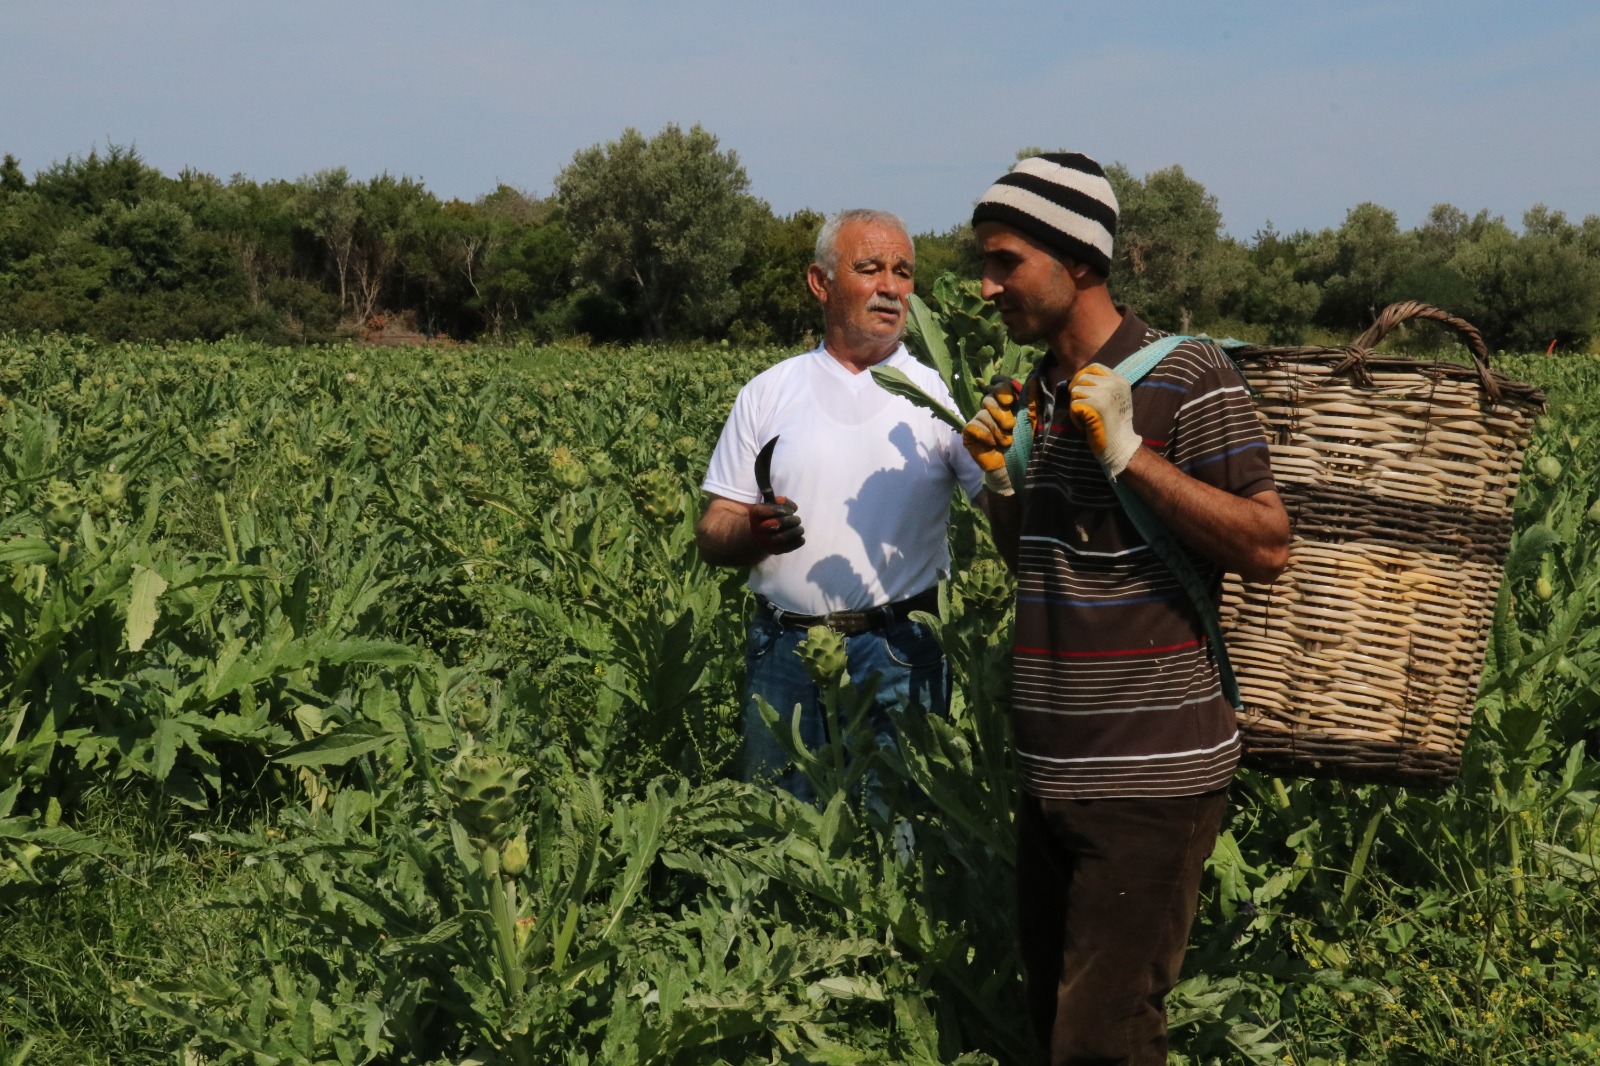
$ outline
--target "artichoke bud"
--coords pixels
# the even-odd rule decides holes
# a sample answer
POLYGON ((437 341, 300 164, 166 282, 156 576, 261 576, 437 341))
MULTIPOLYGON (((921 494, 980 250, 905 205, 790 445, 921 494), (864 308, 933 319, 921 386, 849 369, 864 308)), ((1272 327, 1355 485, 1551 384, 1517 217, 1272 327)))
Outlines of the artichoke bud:
POLYGON ((393 453, 395 446, 393 435, 384 426, 374 426, 368 431, 366 441, 366 450, 368 455, 374 459, 381 460, 388 458, 393 453))
POLYGON ((520 876, 526 871, 529 860, 525 829, 509 839, 502 845, 500 853, 502 871, 507 875, 514 878, 520 876))
POLYGON ((479 845, 498 849, 510 836, 512 829, 511 821, 517 810, 516 795, 522 779, 529 772, 504 755, 476 755, 463 753, 456 758, 445 778, 445 786, 454 801, 454 816, 479 845))
POLYGON ((1586 513, 1586 519, 1591 523, 1596 524, 1600 524, 1600 498, 1597 498, 1589 507, 1586 513))
POLYGON ((199 452, 202 472, 206 480, 217 486, 221 486, 232 480, 237 471, 236 452, 233 444, 220 434, 214 434, 201 445, 199 452))
POLYGON ((662 467, 642 472, 633 482, 633 494, 641 512, 648 520, 658 527, 674 524, 682 517, 682 498, 677 477, 662 467))
POLYGON ((51 480, 42 498, 43 518, 49 531, 59 536, 69 535, 76 528, 83 514, 85 502, 84 498, 74 486, 59 480, 51 480))
POLYGON ((109 437, 109 431, 103 426, 96 423, 86 423, 79 430, 77 436, 77 443, 80 449, 86 452, 97 453, 103 449, 109 437))
POLYGON ((996 614, 1004 611, 1011 599, 1011 587, 1003 566, 994 559, 982 559, 972 565, 967 572, 966 599, 973 609, 984 614, 996 614))
POLYGON ((687 469, 695 465, 700 446, 699 440, 692 436, 684 436, 676 439, 673 443, 673 447, 676 463, 681 469, 687 469))
POLYGON ((1554 482, 1559 478, 1562 472, 1562 464, 1555 457, 1547 455, 1539 459, 1536 464, 1536 470, 1543 479, 1549 482, 1554 482))
POLYGON ((564 446, 558 446, 549 453, 549 467, 551 475, 557 483, 568 489, 576 489, 588 481, 588 471, 583 464, 573 457, 569 449, 564 446))
POLYGON ((101 473, 98 477, 98 492, 101 498, 111 507, 118 506, 125 501, 127 485, 126 477, 122 472, 109 470, 101 473))
POLYGON ((815 684, 821 687, 827 687, 833 684, 845 673, 848 663, 846 644, 842 636, 826 626, 818 625, 807 630, 806 638, 795 651, 802 660, 806 672, 815 684))
POLYGON ((328 462, 339 462, 346 456, 353 446, 353 442, 349 434, 337 427, 331 427, 318 436, 317 449, 328 462))
POLYGON ((72 394, 72 387, 66 382, 57 381, 41 389, 39 393, 39 398, 45 406, 53 410, 60 410, 72 394))

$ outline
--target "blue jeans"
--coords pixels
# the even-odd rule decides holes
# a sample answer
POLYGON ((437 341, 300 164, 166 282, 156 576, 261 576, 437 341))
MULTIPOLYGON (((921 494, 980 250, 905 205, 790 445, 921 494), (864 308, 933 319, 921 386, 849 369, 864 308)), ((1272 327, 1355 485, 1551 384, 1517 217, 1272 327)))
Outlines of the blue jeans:
MULTIPOLYGON (((746 691, 743 712, 743 740, 739 760, 740 780, 769 782, 804 800, 816 802, 814 791, 762 719, 755 700, 762 697, 780 716, 780 728, 789 729, 797 703, 801 708, 801 736, 807 749, 814 750, 841 736, 848 722, 826 722, 820 695, 797 653, 807 631, 781 625, 760 612, 749 623, 746 652, 746 691)), ((897 744, 889 710, 916 708, 945 717, 948 713, 952 685, 948 665, 929 626, 906 620, 880 630, 845 637, 850 681, 862 686, 875 671, 879 676, 868 721, 880 749, 897 744)))

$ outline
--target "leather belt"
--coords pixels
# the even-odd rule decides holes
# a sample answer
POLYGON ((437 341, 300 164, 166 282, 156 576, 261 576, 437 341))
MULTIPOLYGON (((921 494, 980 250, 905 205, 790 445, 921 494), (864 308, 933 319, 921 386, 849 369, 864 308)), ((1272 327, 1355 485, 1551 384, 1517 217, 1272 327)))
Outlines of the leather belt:
POLYGON ((839 611, 824 615, 802 614, 782 609, 763 596, 757 595, 758 610, 781 625, 790 628, 807 628, 823 625, 844 636, 856 635, 882 629, 894 623, 906 620, 912 612, 922 611, 936 614, 938 610, 938 587, 933 587, 905 599, 860 611, 839 611))

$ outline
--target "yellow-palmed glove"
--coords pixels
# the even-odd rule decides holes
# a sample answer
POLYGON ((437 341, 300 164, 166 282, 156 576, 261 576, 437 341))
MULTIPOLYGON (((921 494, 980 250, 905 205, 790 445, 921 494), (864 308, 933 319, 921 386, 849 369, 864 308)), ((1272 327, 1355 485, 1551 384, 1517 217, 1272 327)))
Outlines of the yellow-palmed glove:
POLYGON ((1020 383, 1003 375, 996 375, 985 392, 980 408, 963 429, 963 443, 984 474, 984 486, 999 495, 1010 496, 1014 491, 1005 464, 1005 451, 1011 446, 1016 419, 1015 411, 1022 387, 1020 383))
POLYGON ((1142 440, 1133 428, 1131 384, 1109 367, 1094 362, 1077 372, 1070 382, 1070 413, 1074 422, 1084 433, 1108 477, 1114 479, 1122 473, 1142 445, 1142 440))

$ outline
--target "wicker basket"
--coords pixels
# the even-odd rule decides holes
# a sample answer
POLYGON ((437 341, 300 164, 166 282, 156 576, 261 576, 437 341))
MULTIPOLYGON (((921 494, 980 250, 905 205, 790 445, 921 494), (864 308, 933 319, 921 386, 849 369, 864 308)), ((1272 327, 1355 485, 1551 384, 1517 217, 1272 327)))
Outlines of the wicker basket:
POLYGON ((1533 420, 1543 407, 1543 394, 1491 370, 1482 338, 1470 324, 1424 304, 1409 302, 1389 306, 1371 328, 1347 348, 1245 348, 1231 352, 1253 388, 1271 447, 1274 473, 1292 522, 1289 568, 1272 586, 1246 585, 1231 577, 1224 585, 1222 620, 1245 705, 1240 717, 1246 764, 1271 773, 1417 785, 1446 785, 1456 776, 1473 712, 1490 622, 1510 540, 1512 505, 1533 420), (1459 330, 1474 356, 1476 367, 1374 355, 1372 349, 1395 325, 1412 318, 1435 319, 1459 330))

